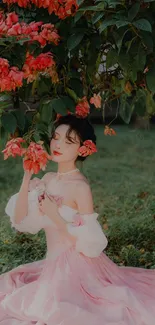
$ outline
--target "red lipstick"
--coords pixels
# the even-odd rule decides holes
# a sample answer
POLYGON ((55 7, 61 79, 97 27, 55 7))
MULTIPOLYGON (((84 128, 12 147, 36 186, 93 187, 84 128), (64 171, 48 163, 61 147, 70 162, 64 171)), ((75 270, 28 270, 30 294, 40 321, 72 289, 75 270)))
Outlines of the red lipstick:
POLYGON ((53 154, 57 156, 61 155, 63 154, 54 150, 53 153, 53 154))

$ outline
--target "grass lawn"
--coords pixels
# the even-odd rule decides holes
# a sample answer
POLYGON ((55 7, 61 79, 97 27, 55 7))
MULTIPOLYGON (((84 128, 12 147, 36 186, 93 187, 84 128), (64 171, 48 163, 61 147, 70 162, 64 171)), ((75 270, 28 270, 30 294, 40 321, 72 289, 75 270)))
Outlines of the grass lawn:
MULTIPOLYGON (((103 136, 103 126, 96 126, 96 132, 98 139, 98 153, 89 158, 84 164, 82 168, 83 172, 88 178, 92 187, 95 210, 100 214, 100 222, 104 230, 109 242, 108 246, 105 252, 117 265, 134 266, 148 268, 155 268, 155 166, 155 130, 145 131, 133 130, 127 127, 116 127, 117 137, 103 136)), ((19 189, 23 174, 21 161, 20 159, 4 161, 1 155, 0 166, 0 273, 4 272, 18 265, 40 259, 44 257, 46 249, 45 236, 42 230, 37 235, 21 234, 12 229, 10 225, 9 218, 5 216, 4 209, 8 198, 19 189)), ((47 171, 51 170, 55 171, 56 166, 52 163, 48 166, 47 171)))

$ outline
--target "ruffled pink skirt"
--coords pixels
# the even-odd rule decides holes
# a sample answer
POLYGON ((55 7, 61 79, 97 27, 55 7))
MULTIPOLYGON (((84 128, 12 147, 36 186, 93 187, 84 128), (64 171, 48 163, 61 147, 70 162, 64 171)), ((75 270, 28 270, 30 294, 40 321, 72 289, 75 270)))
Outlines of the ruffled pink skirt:
POLYGON ((46 259, 44 260, 22 265, 0 276, 0 325, 86 325, 155 325, 155 270, 148 270, 140 268, 126 267, 119 267, 114 263, 103 253, 97 258, 88 258, 78 253, 72 248, 60 255, 55 261, 46 259))

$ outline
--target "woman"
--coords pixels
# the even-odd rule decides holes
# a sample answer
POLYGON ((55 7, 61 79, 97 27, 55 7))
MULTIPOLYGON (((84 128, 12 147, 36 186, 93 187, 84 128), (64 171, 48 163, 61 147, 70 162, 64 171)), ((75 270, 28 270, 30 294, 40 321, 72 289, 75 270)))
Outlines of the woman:
POLYGON ((22 265, 0 276, 0 325, 29 325, 33 324, 42 325, 141 325, 155 325, 155 270, 148 270, 140 268, 126 267, 119 267, 114 263, 102 252, 107 245, 107 240, 97 220, 98 215, 93 211, 93 202, 90 187, 86 179, 76 167, 77 160, 83 160, 90 154, 96 151, 96 139, 93 128, 87 119, 82 119, 72 115, 67 115, 56 121, 50 145, 52 160, 58 164, 58 173, 46 173, 41 180, 35 178, 31 180, 31 173, 25 173, 19 193, 12 196, 6 207, 6 212, 10 217, 13 226, 20 231, 34 234, 43 229, 45 230, 47 245, 47 253, 44 260, 22 265))

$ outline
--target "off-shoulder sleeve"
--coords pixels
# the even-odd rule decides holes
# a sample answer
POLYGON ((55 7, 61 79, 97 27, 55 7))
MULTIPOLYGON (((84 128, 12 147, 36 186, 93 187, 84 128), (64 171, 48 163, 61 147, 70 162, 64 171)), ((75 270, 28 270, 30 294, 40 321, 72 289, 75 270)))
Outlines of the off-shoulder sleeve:
POLYGON ((35 189, 28 193, 28 212, 27 216, 25 216, 19 224, 15 224, 15 214, 14 216, 16 202, 18 197, 18 193, 14 194, 9 200, 6 206, 5 210, 6 214, 10 217, 10 222, 11 220, 12 227, 16 228, 18 231, 23 232, 27 232, 32 234, 36 234, 38 232, 43 228, 44 228, 52 223, 49 217, 45 215, 43 217, 40 213, 38 205, 38 198, 39 192, 35 189))
POLYGON ((77 251, 82 253, 86 256, 93 258, 94 257, 98 257, 101 253, 106 247, 108 243, 108 241, 105 235, 102 230, 101 226, 97 220, 98 215, 97 213, 81 215, 77 213, 74 217, 72 223, 68 223, 67 228, 69 233, 77 238, 76 243, 76 249, 77 251))

